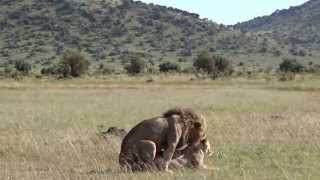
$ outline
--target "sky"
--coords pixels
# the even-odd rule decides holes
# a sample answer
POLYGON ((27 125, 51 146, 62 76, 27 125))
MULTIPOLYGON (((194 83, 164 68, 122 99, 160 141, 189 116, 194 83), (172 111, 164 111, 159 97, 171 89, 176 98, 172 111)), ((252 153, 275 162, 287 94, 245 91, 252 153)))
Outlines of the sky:
POLYGON ((229 25, 249 20, 259 16, 267 15, 271 14, 278 9, 286 9, 291 6, 295 6, 300 5, 308 1, 306 0, 140 0, 147 3, 151 3, 173 7, 195 13, 199 14, 203 18, 207 18, 215 22, 224 24, 229 25))

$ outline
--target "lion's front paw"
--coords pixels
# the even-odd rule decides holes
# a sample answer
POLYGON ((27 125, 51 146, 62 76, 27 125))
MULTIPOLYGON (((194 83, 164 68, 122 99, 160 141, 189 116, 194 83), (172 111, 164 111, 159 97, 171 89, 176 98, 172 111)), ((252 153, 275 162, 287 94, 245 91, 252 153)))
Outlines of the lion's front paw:
POLYGON ((171 170, 167 169, 166 169, 164 172, 171 174, 175 173, 171 170))
POLYGON ((156 167, 159 169, 157 170, 164 171, 165 171, 167 167, 167 165, 165 164, 167 164, 164 160, 163 158, 157 158, 156 160, 155 158, 155 162, 154 160, 156 167))
POLYGON ((205 170, 215 171, 219 171, 221 169, 217 168, 208 166, 205 165, 204 164, 201 168, 205 170))

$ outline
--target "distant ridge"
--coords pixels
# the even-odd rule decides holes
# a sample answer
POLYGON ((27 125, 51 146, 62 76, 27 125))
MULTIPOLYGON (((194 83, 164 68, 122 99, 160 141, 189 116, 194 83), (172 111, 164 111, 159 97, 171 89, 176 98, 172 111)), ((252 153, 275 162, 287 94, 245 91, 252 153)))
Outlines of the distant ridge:
POLYGON ((235 25, 236 28, 241 29, 245 31, 256 32, 270 32, 275 39, 284 44, 292 46, 301 46, 305 48, 318 49, 320 48, 320 0, 310 0, 302 5, 293 7, 283 10, 278 10, 269 16, 265 16, 256 18, 252 20, 235 25))

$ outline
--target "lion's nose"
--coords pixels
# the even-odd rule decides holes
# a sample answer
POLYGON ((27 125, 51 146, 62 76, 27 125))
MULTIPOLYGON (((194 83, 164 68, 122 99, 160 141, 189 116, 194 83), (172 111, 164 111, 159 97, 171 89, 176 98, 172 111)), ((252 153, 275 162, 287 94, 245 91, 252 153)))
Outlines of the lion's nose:
POLYGON ((211 152, 211 151, 210 147, 207 151, 207 153, 206 153, 208 157, 210 157, 215 153, 211 152))

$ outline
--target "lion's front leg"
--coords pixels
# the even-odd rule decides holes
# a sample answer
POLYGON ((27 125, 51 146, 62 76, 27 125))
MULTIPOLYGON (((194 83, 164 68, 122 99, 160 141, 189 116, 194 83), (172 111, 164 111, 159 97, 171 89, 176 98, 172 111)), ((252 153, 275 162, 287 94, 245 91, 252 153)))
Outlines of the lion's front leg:
POLYGON ((200 169, 212 171, 218 171, 221 169, 213 167, 211 167, 206 165, 202 165, 201 164, 200 169))
POLYGON ((179 122, 179 117, 173 116, 169 119, 168 120, 168 128, 167 143, 168 145, 163 154, 163 158, 164 162, 162 167, 163 169, 164 170, 169 172, 169 165, 181 137, 182 132, 182 128, 179 122))

